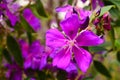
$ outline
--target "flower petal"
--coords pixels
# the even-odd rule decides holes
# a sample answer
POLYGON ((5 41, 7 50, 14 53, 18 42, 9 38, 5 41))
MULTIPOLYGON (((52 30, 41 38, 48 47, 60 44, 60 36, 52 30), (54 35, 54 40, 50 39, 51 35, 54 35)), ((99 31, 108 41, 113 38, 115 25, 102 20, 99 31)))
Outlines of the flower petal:
POLYGON ((10 21, 12 26, 16 26, 14 25, 18 22, 16 21, 19 21, 19 17, 15 15, 12 13, 7 9, 6 14, 8 17, 10 21))
POLYGON ((66 34, 68 36, 71 38, 74 38, 76 35, 78 31, 79 25, 80 27, 79 21, 79 17, 75 14, 72 15, 68 18, 64 20, 60 23, 60 25, 62 29, 66 34))
POLYGON ((92 5, 92 9, 94 10, 98 7, 96 6, 103 7, 104 6, 104 2, 103 4, 102 0, 93 0, 91 1, 92 5))
POLYGON ((32 55, 31 54, 29 55, 28 56, 25 60, 24 63, 24 68, 27 69, 31 67, 32 63, 32 55))
POLYGON ((47 31, 46 34, 46 45, 49 47, 53 48, 57 48, 62 46, 65 45, 65 39, 62 33, 56 29, 51 29, 47 31))
POLYGON ((102 0, 98 0, 98 4, 102 7, 104 6, 104 4, 102 0))
POLYGON ((107 13, 103 15, 103 25, 104 29, 109 30, 111 29, 111 23, 110 25, 111 21, 110 17, 108 13, 107 13))
POLYGON ((84 3, 87 1, 85 0, 80 0, 84 3))
POLYGON ((78 76, 78 70, 75 64, 73 63, 75 62, 70 62, 70 63, 65 70, 67 73, 67 75, 68 79, 75 80, 76 76, 78 76))
POLYGON ((68 5, 66 5, 62 7, 57 7, 56 10, 56 12, 63 12, 68 11, 72 9, 72 6, 68 5))
POLYGON ((89 17, 88 16, 84 18, 85 19, 80 20, 80 28, 82 29, 86 29, 84 28, 88 27, 89 21, 89 17))
POLYGON ((26 21, 30 24, 34 31, 38 31, 40 29, 41 25, 40 21, 32 12, 29 8, 27 8, 23 11, 23 15, 26 21))
POLYGON ((64 48, 60 51, 59 51, 53 59, 53 64, 52 62, 53 66, 58 66, 56 67, 63 69, 67 69, 65 68, 69 65, 71 56, 70 49, 66 48, 65 50, 64 48))
POLYGON ((85 30, 87 31, 83 31, 76 39, 77 42, 79 46, 96 46, 101 44, 105 41, 91 31, 85 30))
POLYGON ((41 58, 39 57, 33 57, 32 60, 32 66, 31 64, 32 69, 39 69, 41 58))
POLYGON ((65 70, 69 73, 73 72, 77 72, 77 68, 73 62, 71 61, 70 63, 65 70))
POLYGON ((41 59, 40 63, 39 70, 42 70, 47 64, 47 53, 43 53, 41 59))
POLYGON ((36 41, 33 41, 29 48, 29 53, 32 53, 34 55, 40 54, 42 51, 43 50, 39 40, 34 40, 36 41))
POLYGON ((17 2, 13 3, 13 4, 8 6, 9 10, 13 13, 15 13, 19 10, 21 6, 20 7, 19 3, 15 3, 17 2))
POLYGON ((29 53, 28 54, 29 44, 27 42, 21 39, 20 41, 19 39, 20 46, 22 53, 22 57, 25 58, 27 57, 29 53))
POLYGON ((65 19, 69 18, 73 13, 72 11, 68 11, 67 13, 66 11, 65 19))
POLYGON ((92 0, 91 4, 92 2, 92 9, 95 10, 97 6, 96 2, 97 4, 97 0, 92 0))
POLYGON ((75 47, 74 46, 73 51, 75 55, 75 59, 77 63, 79 68, 80 68, 82 72, 86 72, 90 65, 92 60, 92 57, 90 53, 84 49, 83 48, 79 48, 79 49, 75 47))
POLYGON ((90 17, 92 12, 88 10, 80 9, 79 10, 81 20, 82 19, 86 18, 88 15, 90 19, 90 17))

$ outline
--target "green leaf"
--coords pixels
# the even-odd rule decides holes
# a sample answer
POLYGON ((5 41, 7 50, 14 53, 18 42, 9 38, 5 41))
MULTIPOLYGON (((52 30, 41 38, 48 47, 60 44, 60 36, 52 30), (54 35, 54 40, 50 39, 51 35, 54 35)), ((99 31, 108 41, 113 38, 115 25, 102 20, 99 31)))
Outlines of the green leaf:
POLYGON ((46 76, 45 72, 41 71, 37 71, 38 77, 37 75, 37 80, 46 80, 46 76))
POLYGON ((7 61, 11 64, 12 64, 12 59, 10 54, 7 49, 3 49, 2 54, 3 52, 3 55, 7 61))
POLYGON ((27 31, 27 35, 29 43, 30 45, 32 42, 32 33, 28 32, 27 31))
POLYGON ((120 40, 117 40, 116 38, 115 42, 115 46, 116 50, 119 50, 120 48, 120 40))
POLYGON ((91 46, 93 47, 89 47, 89 51, 92 52, 96 53, 97 52, 105 51, 107 50, 103 47, 99 46, 91 46))
POLYGON ((90 24, 95 18, 95 13, 93 11, 92 14, 90 17, 90 24))
POLYGON ((66 78, 67 74, 64 70, 62 70, 60 69, 57 75, 57 80, 67 80, 67 76, 66 78))
POLYGON ((118 51, 116 56, 118 61, 120 62, 120 51, 118 51))
MULTIPOLYGON (((119 19, 115 20, 117 21, 112 21, 111 24, 112 27, 120 27, 120 21, 120 17, 118 15, 117 18, 119 18, 119 19)), ((114 16, 114 18, 115 18, 115 17, 114 16)))
POLYGON ((0 65, 2 62, 2 46, 0 44, 0 65))
POLYGON ((94 78, 92 77, 86 77, 81 80, 94 80, 94 78))
POLYGON ((112 77, 110 73, 107 69, 101 62, 97 61, 94 60, 94 65, 97 71, 107 77, 110 78, 112 77))
POLYGON ((32 80, 28 77, 23 80, 32 80))
POLYGON ((115 39, 115 35, 114 28, 112 26, 110 32, 109 30, 109 34, 112 44, 112 45, 114 49, 115 39))
POLYGON ((74 0, 68 0, 68 4, 72 5, 73 1, 74 0))
POLYGON ((36 2, 36 6, 35 6, 37 10, 37 11, 40 15, 44 17, 48 17, 45 11, 42 3, 41 0, 37 0, 36 2))
POLYGON ((110 10, 113 6, 114 8, 114 5, 110 5, 108 6, 102 7, 101 10, 99 17, 100 17, 110 10))
POLYGON ((107 0, 109 1, 116 5, 120 10, 120 0, 107 0))
POLYGON ((27 21, 25 20, 23 16, 20 17, 21 21, 21 24, 24 29, 28 32, 34 32, 34 31, 27 21))
POLYGON ((30 6, 30 8, 35 16, 38 18, 42 18, 41 17, 38 12, 36 8, 36 5, 34 4, 30 6))
POLYGON ((116 7, 117 8, 113 8, 110 10, 110 14, 111 14, 113 18, 115 18, 119 19, 120 17, 120 13, 119 15, 120 10, 116 7))
POLYGON ((8 35, 7 38, 7 47, 11 54, 12 56, 13 54, 14 59, 17 63, 18 65, 22 66, 23 64, 23 62, 22 53, 18 43, 17 42, 12 36, 8 35))

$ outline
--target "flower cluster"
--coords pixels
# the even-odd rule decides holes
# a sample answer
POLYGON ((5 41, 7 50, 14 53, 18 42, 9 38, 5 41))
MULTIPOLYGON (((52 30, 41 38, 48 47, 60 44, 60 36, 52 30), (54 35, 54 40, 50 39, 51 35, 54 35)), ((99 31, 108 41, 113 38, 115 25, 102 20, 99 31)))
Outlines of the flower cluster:
MULTIPOLYGON (((13 31, 12 30, 10 35, 10 31, 6 32, 6 36, 10 36, 14 34, 16 35, 10 40, 16 41, 15 47, 13 46, 15 48, 20 48, 21 54, 21 58, 23 62, 21 67, 19 64, 15 57, 16 57, 15 50, 13 55, 10 54, 11 57, 8 58, 8 60, 13 59, 11 60, 11 64, 5 64, 5 66, 8 70, 6 73, 6 78, 9 80, 23 80, 22 76, 24 76, 27 80, 28 76, 30 80, 36 80, 37 77, 39 77, 39 74, 43 75, 45 74, 45 77, 50 75, 52 73, 52 77, 56 77, 58 74, 58 70, 63 70, 67 72, 67 78, 70 78, 70 80, 75 80, 75 77, 79 74, 78 71, 79 69, 82 73, 86 73, 90 66, 93 60, 93 55, 88 48, 92 46, 97 46, 103 44, 105 40, 102 36, 104 35, 96 33, 99 31, 110 30, 111 28, 110 22, 111 22, 110 16, 108 12, 99 17, 101 9, 96 12, 97 7, 99 6, 100 8, 104 6, 104 5, 101 0, 91 0, 91 4, 92 8, 91 10, 86 10, 77 6, 66 5, 61 7, 58 7, 55 9, 57 13, 65 13, 65 15, 63 19, 59 21, 58 22, 59 27, 49 28, 51 29, 41 27, 42 21, 43 19, 40 20, 41 16, 40 18, 37 17, 38 15, 37 11, 34 10, 34 13, 33 11, 33 7, 30 7, 31 2, 25 7, 21 9, 21 6, 16 3, 12 0, 4 0, 0 1, 0 21, 2 15, 2 20, 7 22, 8 19, 11 22, 10 27, 12 28, 16 25, 18 25, 16 29, 16 26, 13 31), (44 39, 43 37, 38 39, 35 35, 40 35, 36 33, 42 32, 42 28, 44 33, 46 34, 41 34, 40 37, 45 35, 44 39), (95 19, 92 19, 93 14, 97 14, 97 13, 99 14, 93 18, 95 19), (29 71, 34 74, 31 76, 32 75, 29 76, 29 71), (21 24, 23 23, 21 22, 26 23, 25 26, 21 24), (33 31, 30 30, 30 32, 28 28, 33 29, 33 31), (28 29, 28 30, 25 31, 25 29, 28 29), (19 28, 18 26, 20 26, 20 30, 19 28)), ((9 48, 10 45, 8 44, 9 40, 8 38, 6 42, 7 47, 5 46, 4 48, 12 53, 12 52, 9 48)), ((86 0, 80 0, 85 4, 86 0)), ((77 78, 81 78, 80 76, 77 78)), ((4 24, 1 25, 4 26, 4 24)), ((34 0, 33 3, 34 5, 34 0)))
POLYGON ((30 46, 28 46, 30 45, 23 40, 18 41, 20 42, 22 53, 22 55, 25 61, 24 62, 24 68, 27 69, 29 68, 36 69, 40 70, 43 69, 44 65, 45 66, 47 62, 47 53, 46 55, 42 46, 41 47, 39 40, 34 41, 30 46))

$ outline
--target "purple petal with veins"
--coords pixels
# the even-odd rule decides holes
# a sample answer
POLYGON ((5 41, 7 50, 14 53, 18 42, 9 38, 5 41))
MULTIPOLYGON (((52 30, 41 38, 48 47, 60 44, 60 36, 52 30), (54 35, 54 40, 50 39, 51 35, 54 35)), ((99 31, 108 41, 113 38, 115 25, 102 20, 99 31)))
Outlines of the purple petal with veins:
POLYGON ((80 21, 77 15, 73 14, 75 15, 73 15, 66 19, 61 22, 60 25, 62 29, 65 33, 65 34, 71 38, 72 39, 75 37, 78 31, 80 25, 79 21, 80 21))
POLYGON ((80 68, 82 72, 86 72, 90 65, 92 60, 92 57, 90 53, 84 49, 82 48, 78 48, 74 47, 73 49, 75 56, 75 58, 79 68, 80 68))

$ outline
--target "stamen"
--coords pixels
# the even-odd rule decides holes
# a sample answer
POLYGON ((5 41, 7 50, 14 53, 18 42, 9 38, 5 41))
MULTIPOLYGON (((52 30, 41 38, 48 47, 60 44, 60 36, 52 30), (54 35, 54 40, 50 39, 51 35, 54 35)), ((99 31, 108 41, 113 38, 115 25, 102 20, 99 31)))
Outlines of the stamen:
POLYGON ((74 40, 83 32, 87 30, 83 30, 78 33, 77 34, 74 38, 74 40))

